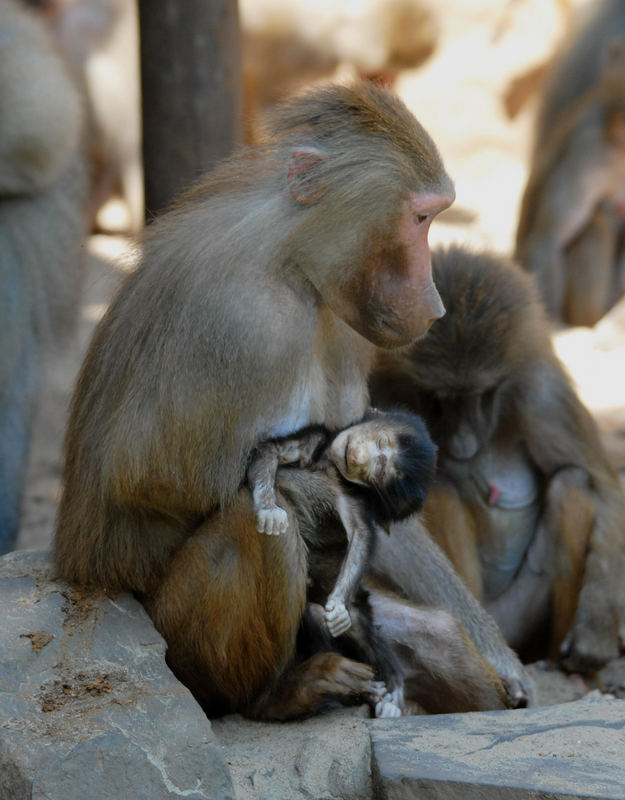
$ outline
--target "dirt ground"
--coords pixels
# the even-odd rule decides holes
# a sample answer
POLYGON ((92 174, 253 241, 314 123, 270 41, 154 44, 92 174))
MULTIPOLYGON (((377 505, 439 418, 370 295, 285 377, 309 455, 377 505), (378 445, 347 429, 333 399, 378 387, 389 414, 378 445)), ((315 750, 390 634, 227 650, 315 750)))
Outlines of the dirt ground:
POLYGON ((129 240, 120 237, 92 236, 88 243, 88 253, 81 306, 73 338, 59 352, 51 352, 48 357, 46 384, 41 397, 39 413, 35 426, 22 515, 22 522, 16 549, 44 548, 50 546, 61 483, 62 461, 62 443, 67 412, 74 382, 95 325, 103 313, 123 272, 122 265, 126 263, 130 251, 129 240))
MULTIPOLYGON (((456 183, 457 203, 431 230, 432 245, 457 241, 510 253, 520 197, 526 176, 526 161, 535 102, 531 100, 514 120, 507 119, 501 99, 511 80, 548 56, 565 27, 560 3, 555 0, 520 0, 501 3, 491 0, 445 0, 445 13, 440 15, 439 50, 422 68, 402 73, 395 88, 433 136, 456 183)), ((62 437, 71 388, 94 325, 100 317, 123 270, 120 264, 128 255, 128 241, 121 237, 93 236, 88 243, 89 257, 77 333, 64 351, 50 356, 47 381, 36 426, 24 503, 22 526, 17 545, 19 549, 49 547, 60 489, 62 437)), ((625 307, 617 308, 593 330, 575 329, 558 332, 554 337, 559 354, 569 368, 582 397, 597 418, 618 466, 625 466, 625 307)), ((616 663, 607 688, 625 693, 625 667, 616 663)), ((565 694, 581 694, 589 687, 555 676, 565 694)), ((552 672, 537 669, 546 698, 554 692, 552 672)))

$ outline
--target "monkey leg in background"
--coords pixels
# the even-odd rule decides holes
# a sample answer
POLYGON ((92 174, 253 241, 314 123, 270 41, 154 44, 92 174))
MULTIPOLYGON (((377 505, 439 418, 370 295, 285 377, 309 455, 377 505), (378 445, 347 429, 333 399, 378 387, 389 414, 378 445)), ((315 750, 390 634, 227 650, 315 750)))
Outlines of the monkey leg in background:
MULTIPOLYGON (((560 653, 564 640, 574 621, 578 598, 583 584, 585 561, 595 520, 595 509, 587 475, 582 469, 564 466, 551 480, 545 494, 543 518, 539 521, 520 569, 510 587, 487 606, 497 620, 504 634, 513 647, 521 648, 535 636, 536 631, 546 628, 549 633, 549 658, 556 659, 560 653), (518 607, 523 607, 523 614, 518 613, 518 607)), ((477 547, 473 558, 480 560, 477 547)))
POLYGON ((31 428, 42 380, 45 353, 66 334, 73 321, 78 296, 85 231, 84 206, 86 195, 86 174, 80 147, 81 118, 79 100, 41 23, 19 3, 11 0, 0 0, 0 316, 3 328, 0 340, 0 554, 12 549, 18 532, 22 493, 29 452, 31 428))
POLYGON ((416 516, 392 525, 390 537, 379 537, 366 586, 369 590, 375 621, 394 643, 406 671, 406 698, 415 700, 427 710, 439 713, 444 712, 523 707, 532 703, 533 688, 515 653, 507 646, 495 621, 471 594, 416 516))
POLYGON ((618 297, 615 264, 617 264, 619 236, 622 226, 622 222, 613 211, 599 205, 585 227, 566 248, 564 255, 566 288, 564 306, 564 318, 571 325, 582 325, 592 327, 613 304, 618 297))
POLYGON ((401 596, 378 585, 372 578, 368 584, 374 624, 383 629, 386 639, 390 641, 402 667, 404 678, 404 692, 407 708, 414 704, 427 713, 452 713, 474 711, 497 710, 531 705, 533 700, 533 688, 528 678, 524 678, 521 692, 514 697, 491 663, 484 658, 455 616, 448 611, 411 603, 401 596))
MULTIPOLYGON (((444 548, 475 594, 499 622, 509 642, 521 650, 545 656, 559 648, 559 657, 568 669, 591 672, 619 654, 625 640, 625 496, 601 443, 595 422, 580 401, 553 350, 548 325, 531 280, 513 264, 487 254, 472 253, 459 247, 433 253, 433 273, 448 312, 423 339, 403 351, 381 353, 371 381, 372 399, 380 407, 403 404, 422 416, 438 449, 438 477, 424 507, 424 519, 434 539, 444 548)), ((401 553, 405 540, 397 536, 397 561, 412 564, 413 559, 401 553)))
POLYGON ((613 293, 617 268, 615 254, 608 261, 614 235, 596 215, 601 204, 621 204, 625 195, 625 13, 622 6, 610 1, 596 6, 599 15, 585 27, 560 57, 547 84, 536 128, 534 150, 529 176, 523 197, 516 238, 516 258, 536 279, 540 295, 553 318, 574 324, 594 324, 615 300, 613 293), (572 246, 573 250, 567 270, 566 250, 572 246), (573 243, 581 235, 581 242, 573 243))

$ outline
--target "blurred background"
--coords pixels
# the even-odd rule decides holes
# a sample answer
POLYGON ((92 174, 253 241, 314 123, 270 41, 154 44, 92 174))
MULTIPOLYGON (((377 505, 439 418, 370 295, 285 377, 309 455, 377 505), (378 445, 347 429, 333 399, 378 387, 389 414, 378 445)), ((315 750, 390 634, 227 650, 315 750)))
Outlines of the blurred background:
MULTIPOLYGON (((45 23, 84 97, 91 176, 89 256, 77 333, 67 347, 49 359, 46 388, 42 395, 28 474, 19 548, 46 546, 50 542, 60 485, 62 435, 71 387, 90 336, 124 270, 132 264, 133 236, 193 178, 232 148, 258 140, 264 111, 283 97, 316 81, 364 79, 384 82, 402 98, 435 140, 456 186, 457 202, 431 226, 430 245, 463 242, 509 255, 513 253, 520 206, 530 164, 534 126, 540 95, 559 47, 593 9, 587 0, 248 0, 176 4, 174 0, 142 3, 140 13, 133 0, 46 0, 30 4, 45 23), (205 69, 198 71, 190 61, 204 53, 205 69), (195 71, 193 85, 186 84, 186 66, 195 71)), ((554 326, 554 340, 586 403, 597 418, 617 468, 625 468, 625 310, 621 300, 593 327, 554 326)))

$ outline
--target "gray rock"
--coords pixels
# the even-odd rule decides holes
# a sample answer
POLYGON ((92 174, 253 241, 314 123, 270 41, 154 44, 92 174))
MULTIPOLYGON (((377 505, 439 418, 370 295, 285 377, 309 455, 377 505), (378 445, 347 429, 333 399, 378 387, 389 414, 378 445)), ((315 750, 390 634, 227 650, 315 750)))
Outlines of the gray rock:
POLYGON ((164 662, 165 644, 140 604, 128 595, 111 596, 74 590, 62 583, 53 581, 50 557, 45 551, 22 551, 0 558, 0 729, 0 800, 97 800, 183 798, 190 800, 235 798, 230 775, 209 722, 187 689, 177 681, 164 662))
POLYGON ((461 714, 366 721, 372 737, 374 786, 380 798, 395 800, 413 798, 454 800, 518 800, 542 797, 557 800, 565 798, 602 798, 606 800, 622 800, 625 796, 625 701, 606 698, 594 693, 578 701, 550 707, 513 711, 461 714))
MULTIPOLYGON (((157 800, 176 797, 251 800, 367 800, 371 798, 461 798, 465 800, 520 800, 524 798, 625 798, 625 701, 591 698, 558 706, 521 711, 380 720, 365 720, 366 709, 338 709, 304 721, 272 724, 252 722, 235 715, 209 723, 187 690, 173 676, 164 663, 165 644, 138 603, 125 594, 116 597, 75 591, 51 580, 51 563, 45 553, 19 552, 0 560, 0 800, 157 800)), ((584 684, 545 665, 536 665, 535 679, 543 690, 541 703, 569 699, 586 690, 584 684)), ((603 684, 614 688, 625 680, 625 658, 602 672, 603 684)))

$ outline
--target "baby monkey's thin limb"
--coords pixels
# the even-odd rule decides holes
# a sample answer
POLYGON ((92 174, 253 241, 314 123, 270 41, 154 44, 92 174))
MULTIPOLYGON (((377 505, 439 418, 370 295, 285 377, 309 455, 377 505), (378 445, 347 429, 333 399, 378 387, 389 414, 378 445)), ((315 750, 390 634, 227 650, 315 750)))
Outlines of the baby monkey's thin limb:
POLYGON ((325 621, 331 635, 336 637, 346 632, 351 626, 351 619, 347 607, 356 592, 367 566, 372 542, 373 532, 363 513, 360 503, 337 489, 337 499, 336 506, 348 540, 348 547, 335 585, 327 600, 325 608, 325 621))
POLYGON ((287 512, 276 504, 275 485, 276 475, 279 462, 279 455, 278 446, 273 442, 269 441, 258 446, 248 466, 247 479, 252 492, 253 506, 257 530, 268 535, 277 535, 286 531, 288 526, 287 512))
POLYGON ((312 464, 313 456, 319 445, 325 439, 325 435, 319 431, 305 432, 301 437, 266 441, 257 446, 251 458, 247 472, 247 480, 252 492, 253 504, 257 530, 268 535, 278 535, 287 531, 288 519, 286 511, 277 505, 275 491, 277 469, 279 465, 292 464, 307 468, 312 464))

